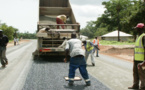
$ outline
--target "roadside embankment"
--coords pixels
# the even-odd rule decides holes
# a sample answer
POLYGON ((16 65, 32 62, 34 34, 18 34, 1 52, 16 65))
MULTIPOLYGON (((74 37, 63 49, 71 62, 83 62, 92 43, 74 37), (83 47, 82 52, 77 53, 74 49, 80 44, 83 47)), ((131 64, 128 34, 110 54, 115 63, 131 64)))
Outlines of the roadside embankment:
POLYGON ((106 55, 107 55, 118 58, 132 62, 133 61, 134 49, 134 45, 100 45, 100 53, 106 55))

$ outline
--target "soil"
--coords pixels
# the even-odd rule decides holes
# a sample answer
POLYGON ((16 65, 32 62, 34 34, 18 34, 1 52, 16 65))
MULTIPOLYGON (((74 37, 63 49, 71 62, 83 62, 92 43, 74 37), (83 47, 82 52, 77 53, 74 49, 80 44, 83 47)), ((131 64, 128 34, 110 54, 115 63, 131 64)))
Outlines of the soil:
POLYGON ((100 45, 100 49, 99 53, 102 54, 107 55, 121 59, 131 62, 133 62, 134 50, 134 45, 118 45, 120 46, 116 45, 111 45, 107 46, 103 45, 100 45))

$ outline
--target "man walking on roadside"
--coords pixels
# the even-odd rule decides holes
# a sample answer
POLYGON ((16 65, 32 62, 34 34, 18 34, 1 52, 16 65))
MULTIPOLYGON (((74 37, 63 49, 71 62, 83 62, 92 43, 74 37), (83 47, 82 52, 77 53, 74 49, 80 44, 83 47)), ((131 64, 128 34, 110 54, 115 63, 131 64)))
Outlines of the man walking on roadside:
POLYGON ((16 46, 17 39, 18 38, 14 37, 14 46, 16 46))
POLYGON ((17 38, 17 42, 19 46, 19 38, 17 38))
POLYGON ((94 47, 93 43, 87 40, 83 41, 83 44, 85 47, 86 52, 85 53, 86 63, 90 54, 91 56, 91 61, 93 66, 95 66, 95 62, 94 51, 94 47))
POLYGON ((94 40, 93 39, 94 49, 94 54, 96 50, 96 57, 99 57, 98 53, 99 55, 99 40, 96 36, 94 40))
POLYGON ((142 62, 145 62, 145 36, 144 29, 145 27, 143 23, 138 23, 136 27, 137 32, 139 35, 140 36, 136 39, 134 51, 134 58, 133 73, 133 86, 127 88, 130 89, 139 89, 140 87, 140 90, 145 90, 145 70, 143 75, 141 71, 140 72, 141 68, 140 67, 145 64, 142 62), (139 88, 139 81, 141 81, 141 85, 139 88))
POLYGON ((8 59, 6 57, 6 47, 9 41, 6 35, 3 35, 3 31, 1 29, 0 32, 0 58, 2 66, 2 67, 6 67, 4 66, 8 64, 8 59))
POLYGON ((75 72, 78 67, 79 69, 79 70, 86 83, 86 86, 90 86, 91 85, 90 81, 86 67, 86 61, 84 56, 85 54, 84 50, 82 48, 82 44, 81 40, 80 40, 76 38, 76 34, 71 34, 71 38, 73 39, 68 40, 66 46, 65 51, 66 49, 66 55, 64 61, 67 62, 67 57, 69 52, 70 54, 71 59, 70 57, 69 72, 69 83, 68 85, 72 86, 74 82, 75 72))

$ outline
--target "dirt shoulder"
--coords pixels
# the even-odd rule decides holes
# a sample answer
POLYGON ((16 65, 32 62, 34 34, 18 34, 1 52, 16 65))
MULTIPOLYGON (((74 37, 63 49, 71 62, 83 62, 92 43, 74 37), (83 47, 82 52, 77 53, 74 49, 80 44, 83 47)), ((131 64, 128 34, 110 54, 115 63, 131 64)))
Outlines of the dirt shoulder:
MULTIPOLYGON (((31 41, 27 39, 23 39, 18 42, 20 43, 15 45, 18 45, 24 43, 31 41)), ((14 46, 14 41, 10 42, 9 42, 7 46, 7 47, 11 47, 14 46)))
POLYGON ((108 46, 104 45, 100 45, 100 52, 98 53, 102 54, 107 55, 121 59, 131 62, 133 61, 134 49, 134 45, 110 45, 108 46))

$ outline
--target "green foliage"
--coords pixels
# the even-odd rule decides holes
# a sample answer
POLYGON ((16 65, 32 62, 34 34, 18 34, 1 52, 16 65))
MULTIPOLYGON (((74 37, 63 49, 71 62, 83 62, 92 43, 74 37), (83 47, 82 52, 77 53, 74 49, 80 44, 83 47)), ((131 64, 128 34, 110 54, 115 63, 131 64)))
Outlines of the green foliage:
POLYGON ((89 38, 93 38, 95 35, 94 34, 96 31, 96 27, 94 27, 94 23, 95 22, 91 21, 89 22, 88 22, 87 26, 80 31, 81 34, 89 37, 89 38))
POLYGON ((94 34, 96 35, 94 36, 100 36, 104 34, 107 34, 108 32, 106 28, 98 28, 94 34))
POLYGON ((130 43, 134 43, 135 42, 133 38, 129 38, 131 39, 128 39, 129 44, 130 43))
POLYGON ((137 25, 137 23, 144 23, 145 21, 145 16, 144 18, 145 12, 145 0, 144 1, 144 2, 141 0, 111 0, 107 2, 103 2, 102 5, 104 5, 106 9, 102 15, 101 17, 97 18, 97 20, 95 21, 90 21, 86 27, 81 30, 81 34, 88 36, 90 38, 94 37, 95 36, 100 36, 109 32, 114 31, 119 29, 121 31, 134 35, 134 36, 137 35, 136 30, 131 29, 137 25))
MULTIPOLYGON (((102 4, 105 5, 106 10, 105 11, 101 18, 105 18, 108 19, 108 22, 103 22, 108 25, 107 29, 109 31, 119 30, 118 29, 120 23, 121 29, 121 31, 127 32, 130 31, 131 27, 130 26, 128 30, 125 28, 123 28, 126 23, 129 22, 129 18, 128 18, 132 12, 131 7, 132 9, 133 4, 132 6, 132 1, 130 0, 111 0, 107 2, 103 2, 102 4), (104 17, 105 16, 107 17, 104 17)), ((101 22, 103 21, 99 21, 97 22, 101 22)))
POLYGON ((19 33, 19 30, 18 29, 11 26, 6 25, 5 23, 4 23, 0 25, 0 29, 3 30, 3 34, 7 36, 9 39, 9 40, 13 40, 14 37, 20 38, 23 37, 25 39, 36 39, 36 33, 31 33, 27 32, 23 33, 19 33))
POLYGON ((4 24, 1 24, 0 29, 1 29, 3 30, 3 34, 6 35, 7 35, 7 36, 11 41, 13 39, 13 35, 15 31, 16 29, 17 31, 17 29, 11 26, 7 26, 4 22, 4 24))
POLYGON ((100 40, 100 44, 103 45, 135 45, 135 43, 133 42, 127 41, 129 42, 124 42, 112 41, 100 40))
POLYGON ((27 32, 23 33, 18 33, 20 39, 20 37, 23 37, 23 39, 36 39, 36 33, 32 33, 27 32))
POLYGON ((136 24, 141 22, 145 22, 145 16, 144 18, 145 12, 145 2, 143 3, 139 0, 139 1, 135 3, 135 5, 134 9, 135 9, 133 14, 130 16, 130 20, 129 24, 131 24, 135 26, 136 26, 136 24))

